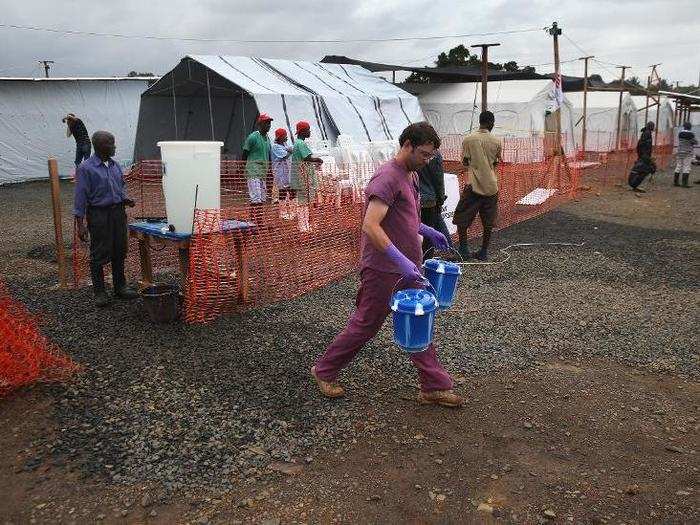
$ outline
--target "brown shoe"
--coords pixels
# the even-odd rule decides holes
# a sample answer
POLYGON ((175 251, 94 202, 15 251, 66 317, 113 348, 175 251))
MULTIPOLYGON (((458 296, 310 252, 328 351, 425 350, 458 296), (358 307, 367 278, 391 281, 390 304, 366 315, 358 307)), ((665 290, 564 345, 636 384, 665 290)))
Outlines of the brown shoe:
POLYGON ((344 396, 344 389, 336 382, 329 382, 319 378, 316 372, 315 366, 311 368, 311 373, 315 380, 322 394, 327 397, 331 398, 335 398, 344 396))
POLYGON ((438 390, 434 391, 426 392, 421 391, 418 396, 419 403, 426 405, 435 404, 447 407, 460 407, 464 405, 464 400, 460 395, 455 394, 453 390, 438 390))

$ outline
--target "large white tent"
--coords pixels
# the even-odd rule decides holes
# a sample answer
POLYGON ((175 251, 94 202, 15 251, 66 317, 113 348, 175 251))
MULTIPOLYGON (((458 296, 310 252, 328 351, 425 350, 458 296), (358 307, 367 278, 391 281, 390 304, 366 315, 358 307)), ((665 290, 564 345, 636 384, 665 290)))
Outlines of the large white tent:
MULTIPOLYGON (((659 140, 672 142, 672 138, 674 126, 674 111, 672 106, 667 97, 660 97, 660 108, 658 124, 658 128, 659 140)), ((648 112, 643 109, 654 102, 650 97, 647 104, 647 96, 631 96, 632 99, 637 109, 638 127, 640 130, 646 124, 645 119, 645 112, 647 115, 647 122, 652 122, 656 123, 657 106, 648 107, 648 112)))
POLYGON ((149 79, 128 77, 124 78, 0 78, 0 184, 25 181, 47 177, 47 158, 53 157, 57 158, 60 176, 70 176, 74 170, 75 142, 72 137, 66 138, 66 126, 60 120, 70 111, 83 120, 89 133, 99 130, 107 130, 115 135, 117 147, 116 159, 124 162, 132 159, 139 105, 141 93, 148 87, 149 79))
MULTIPOLYGON (((619 92, 612 92, 595 91, 587 93, 587 124, 586 151, 608 152, 616 149, 617 120, 619 100, 619 92)), ((629 93, 623 93, 620 123, 620 141, 623 147, 635 147, 638 138, 640 127, 638 121, 637 108, 629 93)), ((574 108, 576 143, 580 147, 582 138, 583 92, 567 92, 567 96, 574 108)))
MULTIPOLYGON (((488 82, 488 109, 494 113, 495 119, 494 134, 504 136, 519 137, 556 131, 556 125, 551 111, 554 101, 554 83, 550 80, 518 80, 495 82, 488 82)), ((478 118, 481 111, 481 83, 434 83, 432 84, 406 84, 406 89, 417 94, 427 120, 436 128, 441 135, 462 135, 479 128, 478 118)), ((565 96, 561 114, 562 129, 565 149, 569 154, 575 150, 574 135, 574 125, 572 107, 565 96)))
POLYGON ((189 55, 142 95, 135 152, 136 159, 159 158, 156 143, 161 140, 219 140, 224 142, 224 154, 239 155, 244 137, 254 129, 256 116, 260 113, 267 113, 274 119, 272 128, 283 127, 293 136, 296 122, 303 120, 312 124, 312 138, 335 141, 340 134, 352 136, 356 141, 396 141, 407 124, 424 120, 418 100, 413 96, 360 66, 234 56, 189 55))

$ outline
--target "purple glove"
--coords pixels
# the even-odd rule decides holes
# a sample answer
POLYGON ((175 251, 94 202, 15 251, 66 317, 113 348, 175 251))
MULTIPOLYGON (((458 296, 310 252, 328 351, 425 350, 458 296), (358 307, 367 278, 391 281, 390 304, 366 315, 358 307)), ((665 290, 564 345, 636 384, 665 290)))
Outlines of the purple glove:
POLYGON ((422 223, 421 223, 418 230, 419 234, 428 239, 428 240, 436 249, 441 250, 447 250, 450 248, 450 244, 444 234, 422 223))
POLYGON ((386 249, 385 252, 392 262, 394 262, 403 278, 410 282, 422 281, 422 275, 416 265, 412 262, 396 248, 393 244, 389 244, 386 249))

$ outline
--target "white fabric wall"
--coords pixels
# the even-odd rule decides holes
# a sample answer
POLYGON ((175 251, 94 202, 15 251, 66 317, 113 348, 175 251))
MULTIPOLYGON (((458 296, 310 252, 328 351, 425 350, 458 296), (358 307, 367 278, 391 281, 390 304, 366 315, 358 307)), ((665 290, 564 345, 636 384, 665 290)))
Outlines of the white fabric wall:
POLYGON ((132 159, 141 93, 149 86, 147 80, 0 80, 0 184, 24 181, 48 177, 47 160, 50 156, 57 158, 60 176, 70 176, 74 169, 75 141, 72 137, 66 138, 66 126, 60 120, 70 111, 83 120, 90 134, 98 130, 107 130, 115 135, 117 149, 115 157, 121 163, 132 159))
MULTIPOLYGON (((659 133, 666 137, 673 134, 674 122, 673 124, 674 114, 673 108, 667 97, 661 97, 660 105, 661 109, 659 116, 659 133)), ((631 96, 632 99, 637 109, 637 118, 639 131, 646 123, 644 118, 645 114, 644 108, 647 106, 647 100, 645 96, 631 96)), ((656 117, 657 107, 648 107, 647 121, 656 122, 656 117)), ((649 103, 653 103, 652 99, 649 99, 649 103)))
MULTIPOLYGON (((588 92, 587 97, 587 138, 586 150, 605 152, 615 149, 615 138, 617 127, 617 117, 619 98, 619 92, 588 92)), ((622 103, 621 128, 621 137, 626 140, 628 144, 636 144, 640 128, 637 115, 637 108, 629 93, 624 93, 622 103)), ((575 128, 576 142, 580 147, 582 135, 582 122, 579 121, 583 114, 583 92, 570 92, 566 94, 573 106, 574 114, 574 121, 578 123, 575 128)))

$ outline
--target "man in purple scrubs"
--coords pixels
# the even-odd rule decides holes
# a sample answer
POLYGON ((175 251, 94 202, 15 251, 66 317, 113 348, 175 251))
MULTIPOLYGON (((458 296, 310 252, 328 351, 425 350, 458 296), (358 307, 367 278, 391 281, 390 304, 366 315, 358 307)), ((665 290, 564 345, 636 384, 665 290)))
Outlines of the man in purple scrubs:
MULTIPOLYGON (((377 334, 390 311, 389 303, 393 290, 420 286, 422 277, 418 267, 422 262, 421 237, 426 237, 438 250, 450 247, 444 235, 420 222, 420 202, 416 172, 433 157, 441 142, 434 129, 426 121, 408 125, 399 138, 400 149, 395 158, 379 167, 365 189, 365 214, 362 228, 361 251, 361 282, 356 301, 356 308, 346 327, 334 340, 310 370, 322 394, 328 397, 342 397, 345 390, 335 381, 341 370, 348 365, 365 344, 377 334)), ((418 398, 420 403, 456 407, 463 405, 463 399, 452 391, 453 382, 437 358, 435 346, 431 344, 424 352, 411 354, 410 358, 418 372, 421 388, 418 398)))
POLYGON ((84 242, 90 239, 90 269, 96 305, 101 307, 109 304, 109 298, 106 293, 103 266, 111 262, 113 279, 114 295, 123 299, 134 299, 138 295, 127 286, 124 271, 124 263, 128 248, 126 206, 134 207, 134 202, 127 197, 121 167, 112 158, 116 150, 114 135, 105 131, 96 131, 92 137, 92 143, 95 153, 80 164, 76 172, 76 182, 74 204, 74 215, 79 238, 84 242))

